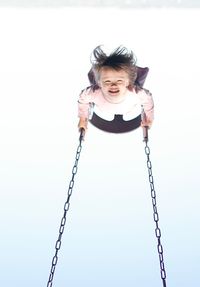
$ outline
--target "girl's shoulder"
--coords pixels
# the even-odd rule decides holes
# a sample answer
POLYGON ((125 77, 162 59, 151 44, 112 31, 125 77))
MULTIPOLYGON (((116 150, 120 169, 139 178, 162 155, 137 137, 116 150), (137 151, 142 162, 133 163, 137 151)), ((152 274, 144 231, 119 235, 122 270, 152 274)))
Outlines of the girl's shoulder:
POLYGON ((99 94, 101 93, 101 91, 99 87, 95 85, 90 85, 92 86, 89 86, 82 90, 80 94, 83 95, 88 96, 86 95, 94 96, 94 97, 99 94))

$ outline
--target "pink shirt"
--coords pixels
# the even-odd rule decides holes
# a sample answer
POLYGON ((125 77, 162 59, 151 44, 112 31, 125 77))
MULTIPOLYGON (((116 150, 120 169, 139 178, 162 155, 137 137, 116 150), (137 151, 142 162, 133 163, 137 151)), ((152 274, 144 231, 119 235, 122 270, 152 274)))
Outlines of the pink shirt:
POLYGON ((124 120, 129 120, 134 118, 140 114, 143 108, 147 118, 147 120, 152 122, 154 118, 154 104, 152 96, 150 92, 144 89, 140 89, 137 93, 133 88, 132 92, 127 89, 127 91, 121 102, 115 103, 114 100, 114 96, 112 102, 107 100, 104 96, 100 88, 93 91, 94 90, 90 87, 82 91, 79 97, 78 104, 78 117, 89 118, 90 108, 90 103, 94 103, 95 108, 95 112, 101 117, 106 120, 112 120, 117 113, 123 115, 124 120))

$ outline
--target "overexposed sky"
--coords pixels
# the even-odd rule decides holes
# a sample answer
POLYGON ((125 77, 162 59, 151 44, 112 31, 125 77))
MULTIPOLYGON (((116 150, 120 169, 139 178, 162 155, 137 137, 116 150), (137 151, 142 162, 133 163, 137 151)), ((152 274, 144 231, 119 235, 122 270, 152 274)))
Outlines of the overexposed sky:
MULTIPOLYGON (((198 74, 200 45, 198 40, 199 10, 154 9, 144 10, 109 8, 56 8, 0 8, 0 103, 0 160, 0 186, 1 202, 0 215, 1 237, 1 285, 6 287, 17 286, 44 286, 47 282, 59 226, 78 142, 77 120, 77 100, 80 90, 88 85, 87 74, 90 67, 89 56, 94 47, 102 43, 110 48, 123 44, 135 52, 140 66, 148 66, 150 70, 145 86, 152 92, 155 103, 155 121, 150 133, 150 146, 160 219, 168 285, 172 287, 183 286, 195 286, 198 281, 199 238, 200 234, 197 227, 200 218, 199 209, 199 178, 198 174, 199 150, 199 109, 198 74)), ((159 287, 161 284, 147 171, 141 129, 122 135, 104 133, 90 126, 84 142, 67 222, 53 286, 61 287, 67 284, 72 287, 83 286, 150 286, 159 287)))
POLYGON ((200 8, 199 0, 164 0, 125 0, 127 1, 119 0, 115 1, 111 0, 25 0, 0 0, 0 5, 8 7, 8 6, 13 7, 65 7, 69 6, 74 7, 72 6, 81 7, 120 7, 126 8, 130 7, 139 8, 153 8, 151 7, 158 8, 174 7, 177 8, 200 8))

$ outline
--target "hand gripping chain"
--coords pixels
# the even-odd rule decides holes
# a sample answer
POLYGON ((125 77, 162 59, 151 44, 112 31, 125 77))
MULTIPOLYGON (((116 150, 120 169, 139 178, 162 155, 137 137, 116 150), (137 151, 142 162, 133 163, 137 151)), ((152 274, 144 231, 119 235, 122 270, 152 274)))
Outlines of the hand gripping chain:
POLYGON ((67 199, 64 205, 64 212, 61 222, 59 230, 59 235, 55 245, 55 255, 53 256, 52 263, 50 271, 49 279, 48 280, 47 287, 52 287, 55 270, 58 260, 58 253, 61 247, 61 241, 65 226, 66 220, 66 216, 69 209, 70 203, 70 198, 72 194, 74 183, 74 179, 77 172, 78 166, 78 162, 79 160, 82 147, 82 142, 84 138, 84 129, 81 129, 80 131, 79 144, 76 152, 76 156, 74 165, 72 171, 72 177, 70 181, 68 190, 67 199))
POLYGON ((150 158, 150 149, 148 145, 148 127, 144 127, 143 130, 144 139, 145 145, 145 153, 147 157, 147 164, 149 179, 151 194, 153 210, 153 216, 156 227, 155 229, 155 233, 157 240, 158 244, 157 245, 157 249, 159 257, 160 267, 161 277, 163 285, 163 287, 166 287, 166 273, 164 264, 163 249, 161 242, 161 231, 158 224, 159 218, 158 212, 157 208, 156 195, 154 184, 154 181, 152 171, 152 166, 150 158))

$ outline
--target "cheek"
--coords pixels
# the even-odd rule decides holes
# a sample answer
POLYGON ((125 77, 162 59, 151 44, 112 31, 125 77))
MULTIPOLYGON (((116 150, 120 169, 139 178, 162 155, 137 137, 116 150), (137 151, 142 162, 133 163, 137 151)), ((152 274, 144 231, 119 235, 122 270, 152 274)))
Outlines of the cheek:
POLYGON ((108 87, 101 87, 101 89, 103 93, 107 93, 109 89, 108 87))

